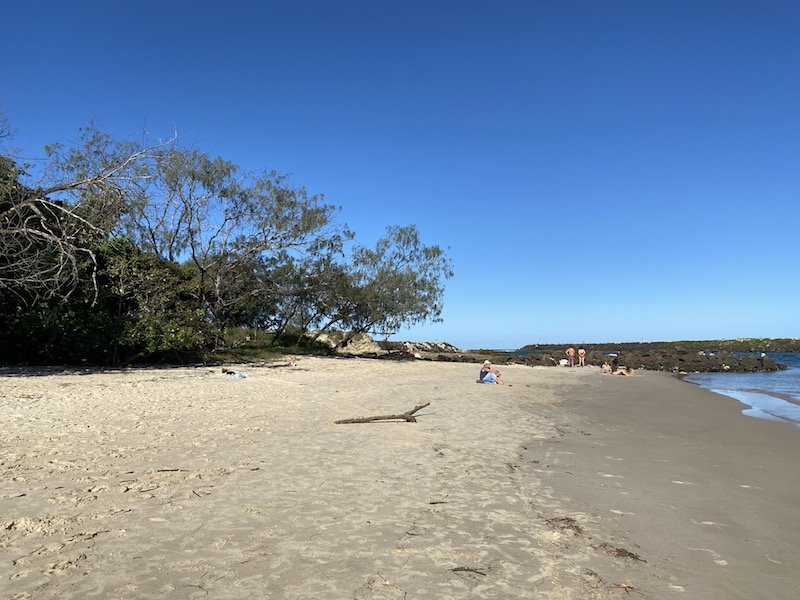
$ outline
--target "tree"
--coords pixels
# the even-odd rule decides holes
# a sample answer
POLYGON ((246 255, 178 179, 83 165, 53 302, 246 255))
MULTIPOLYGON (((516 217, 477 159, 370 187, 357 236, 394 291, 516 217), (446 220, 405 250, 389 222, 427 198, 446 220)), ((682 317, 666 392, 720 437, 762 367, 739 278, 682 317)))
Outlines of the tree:
MULTIPOLYGON (((45 149, 50 163, 44 171, 44 181, 32 187, 21 183, 27 172, 10 157, 0 156, 0 291, 11 292, 22 301, 33 304, 49 297, 69 297, 76 287, 84 264, 95 265, 97 261, 91 246, 106 237, 115 226, 119 217, 126 209, 129 199, 142 181, 148 178, 149 161, 160 151, 160 147, 146 147, 136 142, 119 142, 92 127, 80 131, 80 143, 72 147, 55 144, 45 149)), ((97 269, 92 268, 85 272, 93 279, 97 269)))
POLYGON ((108 312, 108 321, 115 323, 116 334, 106 341, 113 361, 126 363, 148 357, 186 352, 195 352, 207 348, 213 339, 213 331, 203 311, 197 310, 193 294, 196 273, 189 267, 161 259, 154 254, 142 252, 129 239, 117 238, 105 242, 97 248, 98 264, 98 277, 102 291, 100 308, 108 312))
MULTIPOLYGON (((441 247, 424 245, 415 226, 391 227, 372 249, 356 245, 351 254, 344 252, 354 233, 334 220, 339 209, 275 172, 243 173, 236 164, 191 148, 178 147, 174 140, 150 146, 138 141, 119 141, 91 126, 81 131, 79 143, 69 146, 57 144, 46 147, 48 162, 35 185, 27 183, 32 177, 0 148, 0 337, 12 338, 30 330, 28 354, 39 356, 94 357, 105 362, 222 346, 226 328, 248 325, 281 333, 337 330, 389 334, 408 324, 440 320, 445 280, 453 275, 450 262, 441 247)), ((0 138, 9 131, 0 114, 0 138)))
POLYGON ((445 280, 453 276, 452 263, 439 245, 426 246, 422 243, 416 225, 402 227, 388 227, 386 236, 379 240, 374 248, 359 247, 354 251, 353 261, 356 277, 356 284, 363 289, 364 302, 351 320, 350 325, 352 330, 388 335, 403 327, 427 321, 440 322, 445 280))
POLYGON ((156 256, 139 251, 129 240, 112 239, 95 246, 97 294, 88 278, 83 277, 68 299, 53 297, 42 299, 32 306, 24 306, 10 298, 0 299, 0 358, 14 361, 74 363, 85 361, 104 364, 125 364, 143 359, 153 359, 165 356, 173 357, 205 350, 213 339, 212 331, 202 311, 197 311, 192 294, 194 275, 193 270, 177 264, 162 261, 156 256))
POLYGON ((276 304, 276 320, 271 323, 278 335, 288 328, 296 329, 298 338, 313 330, 312 341, 330 331, 339 330, 348 332, 340 341, 341 346, 359 332, 388 336, 405 326, 427 321, 438 322, 441 316, 444 281, 453 275, 451 263, 439 245, 427 246, 422 243, 416 225, 403 227, 388 227, 386 236, 377 241, 375 248, 356 246, 349 258, 333 247, 329 253, 312 254, 303 260, 286 263, 280 275, 274 273, 272 281, 279 281, 280 294, 276 304))
POLYGON ((343 254, 330 249, 327 253, 312 253, 300 260, 292 260, 270 273, 269 280, 274 300, 274 311, 271 321, 271 326, 277 338, 290 327, 296 334, 298 344, 311 329, 316 329, 315 339, 338 326, 344 326, 346 320, 353 310, 355 298, 353 291, 353 280, 350 265, 343 261, 343 254))
POLYGON ((427 321, 440 322, 445 280, 453 276, 452 266, 443 249, 437 245, 427 246, 422 243, 416 225, 388 227, 386 236, 378 240, 374 248, 355 246, 347 277, 338 277, 326 305, 333 309, 329 312, 319 311, 316 324, 324 331, 335 325, 349 332, 340 344, 345 344, 356 333, 368 333, 385 336, 395 333, 402 327, 427 321))
POLYGON ((322 203, 322 196, 309 194, 305 188, 290 186, 287 176, 271 172, 258 175, 240 173, 236 165, 221 158, 214 158, 196 150, 176 148, 167 153, 157 162, 157 175, 151 179, 122 221, 121 229, 143 250, 154 253, 166 261, 187 261, 198 272, 196 294, 198 308, 206 311, 221 335, 225 327, 243 324, 258 311, 257 302, 260 295, 273 296, 280 291, 278 284, 269 277, 288 262, 326 244, 335 246, 350 235, 349 231, 333 224, 336 207, 322 203))

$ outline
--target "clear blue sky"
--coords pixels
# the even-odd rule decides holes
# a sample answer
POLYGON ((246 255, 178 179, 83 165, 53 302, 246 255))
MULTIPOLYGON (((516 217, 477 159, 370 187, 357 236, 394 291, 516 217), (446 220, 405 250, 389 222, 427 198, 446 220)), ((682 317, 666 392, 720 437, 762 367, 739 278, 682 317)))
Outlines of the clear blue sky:
POLYGON ((718 0, 514 2, 302 2, 123 2, 5 1, 0 22, 0 103, 18 133, 12 142, 33 158, 47 142, 69 140, 92 119, 118 136, 136 135, 145 127, 153 136, 181 138, 251 169, 275 168, 342 208, 341 220, 350 224, 364 243, 372 243, 389 224, 417 223, 426 242, 449 246, 456 274, 448 283, 442 323, 400 333, 400 339, 444 340, 466 347, 517 347, 528 343, 800 336, 798 246, 800 208, 800 2, 718 0))

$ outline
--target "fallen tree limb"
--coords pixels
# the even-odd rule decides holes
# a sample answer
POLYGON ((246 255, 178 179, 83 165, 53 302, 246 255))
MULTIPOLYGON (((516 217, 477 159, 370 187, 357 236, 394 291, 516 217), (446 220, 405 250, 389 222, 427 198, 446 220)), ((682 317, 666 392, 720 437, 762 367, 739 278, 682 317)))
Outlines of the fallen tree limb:
POLYGON ((455 573, 461 572, 472 573, 477 574, 483 576, 487 576, 487 574, 483 572, 473 568, 469 567, 455 567, 450 570, 455 573))
POLYGON ((404 413, 392 415, 384 415, 368 417, 362 417, 338 420, 334 424, 364 423, 376 421, 401 420, 408 422, 417 422, 414 413, 430 405, 430 402, 416 406, 411 410, 404 413))

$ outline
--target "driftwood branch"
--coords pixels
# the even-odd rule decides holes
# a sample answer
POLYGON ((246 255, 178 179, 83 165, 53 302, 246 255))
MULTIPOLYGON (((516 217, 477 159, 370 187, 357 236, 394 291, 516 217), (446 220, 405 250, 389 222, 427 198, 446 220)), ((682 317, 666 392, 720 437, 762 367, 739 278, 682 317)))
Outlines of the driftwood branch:
POLYGON ((362 417, 339 420, 335 421, 335 424, 364 423, 376 421, 401 420, 408 422, 417 422, 414 413, 430 405, 430 402, 416 406, 411 410, 405 413, 390 415, 383 415, 367 417, 362 417))
POLYGON ((483 576, 487 576, 487 574, 483 572, 473 568, 469 567, 455 567, 450 570, 455 573, 461 572, 472 573, 477 574, 483 576))

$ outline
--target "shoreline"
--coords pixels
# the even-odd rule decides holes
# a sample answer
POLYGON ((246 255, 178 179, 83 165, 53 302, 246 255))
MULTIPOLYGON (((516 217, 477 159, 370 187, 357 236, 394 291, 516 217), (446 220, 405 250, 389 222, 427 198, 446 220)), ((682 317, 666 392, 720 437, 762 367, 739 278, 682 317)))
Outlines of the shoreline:
POLYGON ((576 521, 594 523, 588 530, 594 538, 612 539, 649 562, 621 565, 618 577, 628 577, 646 597, 669 597, 661 584, 685 598, 717 599, 765 597, 790 599, 800 594, 798 527, 792 500, 800 494, 794 458, 800 450, 800 436, 794 424, 753 418, 742 414, 740 402, 665 374, 645 372, 642 378, 608 378, 607 388, 613 388, 614 399, 598 400, 600 394, 568 398, 561 408, 573 421, 572 429, 554 445, 539 444, 553 466, 545 479, 576 521))
POLYGON ((243 367, 247 379, 223 376, 217 368, 140 369, 124 372, 0 376, 0 408, 7 417, 6 436, 0 443, 0 595, 16 600, 83 597, 290 598, 486 598, 611 599, 630 592, 646 598, 791 598, 800 593, 800 528, 793 513, 800 491, 795 475, 800 438, 794 428, 741 415, 738 402, 660 373, 637 372, 635 377, 602 376, 597 369, 500 366, 511 387, 474 384, 479 364, 303 358, 294 367, 243 367), (335 425, 336 419, 402 412, 430 400, 417 421, 335 425))
POLYGON ((800 399, 796 398, 789 394, 766 389, 756 388, 741 389, 717 388, 709 388, 688 379, 688 375, 675 375, 675 378, 685 383, 699 387, 702 389, 730 398, 738 399, 725 392, 735 392, 739 391, 750 394, 756 394, 778 399, 793 405, 800 406, 800 399))

